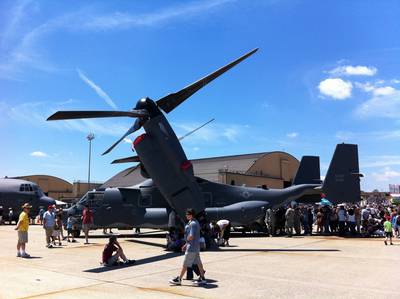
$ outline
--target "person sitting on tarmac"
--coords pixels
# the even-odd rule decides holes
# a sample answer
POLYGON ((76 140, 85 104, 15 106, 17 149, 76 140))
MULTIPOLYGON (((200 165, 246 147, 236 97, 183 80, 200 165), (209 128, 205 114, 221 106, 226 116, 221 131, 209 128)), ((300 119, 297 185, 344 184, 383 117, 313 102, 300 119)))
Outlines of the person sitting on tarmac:
POLYGON ((123 259, 123 264, 131 264, 135 263, 135 260, 131 260, 127 259, 120 244, 119 243, 116 236, 110 236, 109 241, 105 246, 102 255, 102 264, 105 266, 112 266, 119 265, 119 258, 123 259), (117 252, 114 254, 112 253, 117 252))

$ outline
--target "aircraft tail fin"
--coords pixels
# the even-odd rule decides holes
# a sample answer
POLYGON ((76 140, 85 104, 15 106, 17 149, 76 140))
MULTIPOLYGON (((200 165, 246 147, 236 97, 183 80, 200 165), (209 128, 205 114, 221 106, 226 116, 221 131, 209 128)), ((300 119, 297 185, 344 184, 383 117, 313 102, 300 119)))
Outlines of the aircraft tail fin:
POLYGON ((329 199, 332 203, 343 202, 356 202, 360 201, 360 178, 363 175, 359 173, 358 148, 356 144, 345 144, 337 144, 333 157, 329 166, 327 174, 322 186, 322 191, 326 194, 328 201, 329 199))
POLYGON ((317 156, 303 156, 301 160, 300 164, 293 181, 293 185, 308 184, 319 184, 321 183, 320 174, 320 164, 319 157, 317 156))

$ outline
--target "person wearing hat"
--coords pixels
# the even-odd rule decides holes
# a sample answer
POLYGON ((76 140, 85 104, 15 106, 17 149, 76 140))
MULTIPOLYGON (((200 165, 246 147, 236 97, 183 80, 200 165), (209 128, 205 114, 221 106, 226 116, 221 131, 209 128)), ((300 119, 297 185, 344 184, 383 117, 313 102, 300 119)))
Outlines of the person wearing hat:
POLYGON ((43 218, 43 228, 45 229, 46 235, 46 241, 47 245, 46 246, 47 248, 51 248, 53 247, 51 243, 51 237, 52 237, 55 224, 55 217, 54 208, 56 208, 52 205, 50 205, 49 207, 48 205, 48 210, 44 213, 43 218))
POLYGON ((28 241, 29 216, 29 212, 32 207, 29 203, 25 203, 22 207, 23 211, 19 214, 19 219, 15 228, 18 232, 17 253, 17 257, 28 258, 30 257, 30 255, 26 253, 25 248, 26 248, 26 244, 28 241))

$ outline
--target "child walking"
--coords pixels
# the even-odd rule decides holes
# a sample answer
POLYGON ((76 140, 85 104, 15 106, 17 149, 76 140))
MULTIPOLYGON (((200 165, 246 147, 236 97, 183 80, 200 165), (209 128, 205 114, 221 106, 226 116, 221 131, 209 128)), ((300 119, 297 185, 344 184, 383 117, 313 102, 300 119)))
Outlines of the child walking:
POLYGON ((388 218, 384 223, 385 239, 385 241, 384 242, 386 246, 387 244, 388 239, 390 239, 390 245, 393 245, 392 240, 393 233, 392 232, 392 223, 388 218))

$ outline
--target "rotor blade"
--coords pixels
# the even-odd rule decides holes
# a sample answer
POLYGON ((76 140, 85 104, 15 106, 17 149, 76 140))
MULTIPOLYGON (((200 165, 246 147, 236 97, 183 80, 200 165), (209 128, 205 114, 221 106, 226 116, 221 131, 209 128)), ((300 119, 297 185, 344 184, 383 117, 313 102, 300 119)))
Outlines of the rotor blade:
POLYGON ((130 156, 132 157, 120 158, 122 159, 117 159, 111 162, 111 164, 127 163, 130 162, 140 162, 140 160, 138 156, 130 156))
POLYGON ((205 77, 195 82, 179 91, 175 93, 172 93, 162 98, 157 101, 157 105, 163 110, 168 113, 174 109, 192 95, 200 89, 236 65, 256 52, 259 48, 256 48, 237 59, 205 77))
POLYGON ((143 117, 148 116, 148 112, 145 110, 132 110, 130 111, 59 111, 50 116, 47 120, 63 120, 72 119, 89 118, 93 118, 116 117, 143 117))
POLYGON ((215 120, 214 118, 210 120, 202 125, 191 131, 180 137, 179 136, 179 140, 181 140, 188 136, 192 134, 203 127, 215 120))
POLYGON ((132 173, 134 171, 139 167, 140 167, 140 163, 130 169, 129 170, 124 176, 125 177, 132 173))
POLYGON ((140 119, 136 119, 136 120, 134 123, 122 137, 118 140, 109 148, 101 155, 104 155, 108 153, 114 149, 124 138, 133 133, 141 128, 140 119))

